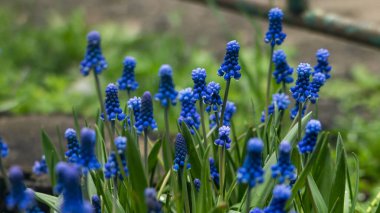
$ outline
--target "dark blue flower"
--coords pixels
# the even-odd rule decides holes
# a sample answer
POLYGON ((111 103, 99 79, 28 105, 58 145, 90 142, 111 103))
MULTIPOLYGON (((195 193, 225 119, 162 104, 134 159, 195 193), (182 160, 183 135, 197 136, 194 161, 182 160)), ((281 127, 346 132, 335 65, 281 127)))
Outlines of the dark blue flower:
POLYGON ((219 94, 219 93, 221 89, 220 84, 215 82, 211 82, 207 85, 206 90, 206 95, 204 99, 204 104, 205 102, 208 106, 206 107, 206 111, 209 112, 214 111, 218 111, 220 105, 222 105, 222 100, 219 94))
MULTIPOLYGON (((111 154, 110 154, 107 162, 104 166, 104 170, 105 178, 108 179, 112 178, 119 177, 120 180, 123 180, 122 172, 120 171, 115 152, 111 152, 111 154)), ((128 176, 129 172, 127 165, 126 157, 125 155, 126 145, 127 139, 124 137, 120 137, 120 136, 115 139, 115 145, 121 160, 123 169, 125 174, 128 176)))
POLYGON ((264 211, 259 208, 255 207, 257 208, 255 208, 249 211, 251 212, 248 213, 264 213, 264 211))
POLYGON ((201 181, 197 178, 195 178, 194 181, 194 186, 196 191, 199 192, 201 185, 201 181))
POLYGON ((65 137, 67 141, 67 149, 68 149, 65 154, 65 155, 70 163, 77 163, 80 158, 80 148, 76 133, 76 132, 74 129, 70 128, 68 128, 65 133, 65 137))
POLYGON ((196 109, 195 104, 195 99, 193 98, 193 94, 191 88, 187 88, 185 89, 180 91, 179 94, 179 99, 181 103, 181 111, 180 116, 178 120, 179 124, 185 123, 189 128, 192 134, 196 133, 195 132, 193 128, 198 129, 199 129, 200 121, 200 117, 196 109))
MULTIPOLYGON (((229 126, 231 125, 230 121, 231 122, 233 116, 236 112, 236 107, 234 103, 229 101, 227 101, 226 106, 223 122, 223 125, 225 126, 229 126)), ((216 125, 216 121, 215 114, 213 113, 211 113, 209 118, 210 120, 210 129, 214 128, 216 125)), ((219 118, 221 115, 221 113, 219 109, 219 118)))
MULTIPOLYGON (((294 120, 298 113, 299 109, 299 103, 297 100, 296 102, 290 113, 290 117, 293 121, 294 120)), ((301 112, 301 117, 303 117, 305 113, 306 109, 306 104, 303 104, 303 106, 301 112)))
POLYGON ((325 76, 326 80, 330 78, 332 76, 329 74, 332 68, 329 64, 328 59, 330 55, 329 51, 326 49, 320 49, 316 52, 317 64, 314 68, 314 73, 323 73, 325 76))
POLYGON ((32 207, 27 209, 26 212, 27 213, 44 213, 38 206, 37 204, 33 205, 32 207))
POLYGON ((3 158, 7 157, 8 155, 8 147, 6 143, 5 143, 1 137, 0 138, 0 157, 3 158))
POLYGON ((90 170, 96 170, 100 168, 101 166, 97 159, 95 154, 96 134, 94 130, 87 128, 83 128, 81 131, 81 136, 80 157, 78 164, 79 163, 83 168, 84 173, 86 173, 90 170))
POLYGON ((145 189, 145 199, 146 205, 148 209, 148 213, 161 213, 162 211, 162 204, 157 200, 156 196, 157 196, 156 192, 154 188, 149 188, 145 189))
POLYGON ((9 194, 6 199, 6 205, 8 209, 16 209, 16 207, 19 211, 23 211, 28 208, 32 207, 35 201, 34 198, 34 192, 31 190, 26 188, 23 182, 24 180, 24 176, 22 171, 20 167, 18 166, 12 166, 10 169, 8 174, 10 183, 10 190, 9 194))
POLYGON ((316 120, 310 120, 307 124, 305 134, 301 141, 298 144, 298 146, 300 153, 304 154, 305 153, 309 153, 313 152, 315 146, 317 141, 318 134, 322 129, 322 127, 320 121, 316 120))
POLYGON ((273 197, 268 207, 267 206, 264 210, 265 213, 286 213, 285 207, 287 202, 291 195, 291 188, 285 185, 276 185, 273 191, 273 197))
POLYGON ((315 104, 319 97, 319 93, 318 95, 320 89, 324 84, 326 80, 325 75, 322 73, 316 73, 313 75, 313 79, 311 83, 310 84, 310 102, 314 104, 315 104))
POLYGON ((210 174, 211 178, 216 186, 219 187, 219 180, 220 174, 219 176, 218 170, 215 164, 215 162, 213 158, 209 158, 210 174))
MULTIPOLYGON (((272 115, 275 111, 275 105, 276 105, 278 110, 281 111, 285 110, 289 107, 288 106, 290 103, 289 97, 284 93, 277 93, 272 96, 273 101, 272 102, 268 107, 268 115, 272 115)), ((265 122, 265 111, 262 112, 261 122, 265 122)))
POLYGON ((268 44, 269 42, 272 47, 276 45, 281 45, 286 37, 286 35, 282 30, 282 22, 284 14, 283 13, 281 9, 277 8, 273 8, 268 12, 269 25, 267 33, 266 33, 264 41, 268 44))
POLYGON ((129 56, 126 56, 123 63, 123 72, 122 77, 118 79, 118 82, 119 90, 135 91, 138 87, 139 85, 137 81, 135 81, 135 75, 134 70, 136 66, 136 62, 134 58, 129 56))
POLYGON ((41 159, 39 161, 35 161, 33 168, 33 173, 38 176, 45 174, 49 173, 48 172, 48 168, 46 162, 44 154, 41 159))
MULTIPOLYGON (((178 133, 176 138, 175 145, 175 153, 173 169, 175 171, 182 170, 185 165, 186 158, 188 153, 187 152, 187 147, 185 139, 182 135, 183 134, 178 133)), ((188 170, 190 168, 190 164, 188 162, 186 166, 188 170)))
POLYGON ((91 201, 92 199, 92 206, 94 210, 93 212, 96 213, 102 213, 101 210, 101 203, 100 199, 98 195, 93 195, 91 201))
POLYGON ((306 63, 300 63, 297 69, 297 72, 298 76, 296 81, 296 85, 290 89, 292 93, 293 98, 297 101, 301 103, 305 103, 307 99, 310 95, 310 91, 309 84, 311 71, 312 69, 310 65, 306 63))
POLYGON ((264 171, 262 167, 262 157, 263 143, 260 139, 256 138, 251 138, 248 142, 246 150, 247 150, 247 153, 242 167, 238 169, 237 175, 237 179, 238 183, 242 183, 247 184, 250 186, 248 187, 253 187, 257 185, 258 183, 262 183, 264 180, 264 171))
POLYGON ((140 112, 137 118, 135 125, 138 134, 141 134, 146 128, 146 130, 150 128, 153 130, 157 130, 157 125, 155 120, 153 116, 153 108, 152 97, 151 95, 148 91, 143 94, 141 101, 141 105, 140 112))
MULTIPOLYGON (((116 120, 116 118, 120 121, 125 119, 126 116, 125 115, 120 107, 120 105, 118 95, 118 90, 115 84, 111 83, 106 87, 106 89, 105 94, 106 92, 105 104, 105 108, 107 116, 108 121, 112 121, 116 120)), ((103 113, 101 117, 104 119, 104 116, 103 113)))
POLYGON ((273 62, 275 66, 275 71, 274 69, 273 75, 275 79, 277 84, 282 83, 292 83, 293 81, 292 75, 293 71, 293 68, 290 67, 286 59, 286 55, 284 51, 282 50, 276 50, 278 51, 274 51, 273 58, 273 62))
POLYGON ((229 149, 231 144, 231 140, 229 136, 230 134, 230 128, 227 126, 223 126, 219 128, 219 138, 214 141, 215 145, 220 146, 224 148, 229 149))
POLYGON ((133 113, 135 120, 137 120, 139 116, 141 107, 141 98, 137 97, 135 97, 130 99, 129 98, 127 105, 128 105, 128 109, 133 111, 133 113))
POLYGON ((101 74, 102 71, 108 67, 107 63, 105 59, 102 54, 101 45, 100 47, 101 42, 101 38, 99 33, 97 31, 93 31, 87 34, 87 47, 84 59, 82 61, 80 64, 80 70, 82 74, 82 75, 86 76, 91 72, 89 71, 94 70, 95 74, 101 74))
POLYGON ((290 183, 296 179, 295 167, 291 162, 291 155, 290 157, 292 147, 291 146, 289 142, 285 141, 282 141, 279 147, 279 155, 278 162, 274 165, 271 167, 272 173, 272 177, 274 178, 278 178, 279 183, 284 183, 288 179, 290 183))
POLYGON ((192 71, 192 79, 194 83, 193 93, 194 99, 202 101, 202 99, 206 97, 207 93, 206 92, 206 70, 202 68, 197 68, 193 70, 192 71))
POLYGON ((170 103, 174 106, 176 104, 176 100, 178 93, 175 89, 175 85, 174 85, 172 76, 173 74, 171 66, 166 64, 161 66, 159 71, 160 83, 158 92, 155 96, 155 100, 161 101, 160 102, 163 107, 168 107, 170 103))
POLYGON ((241 68, 238 61, 239 55, 240 46, 238 42, 235 40, 228 42, 226 46, 226 52, 223 63, 222 64, 219 69, 217 74, 220 76, 224 76, 225 81, 226 80, 230 80, 232 77, 236 80, 240 79, 241 75, 240 71, 242 69, 241 68))
POLYGON ((81 171, 77 166, 71 165, 63 162, 59 162, 56 167, 56 174, 58 179, 57 181, 56 192, 61 193, 63 196, 62 202, 60 208, 60 213, 92 213, 93 209, 89 203, 83 200, 81 188, 81 171))

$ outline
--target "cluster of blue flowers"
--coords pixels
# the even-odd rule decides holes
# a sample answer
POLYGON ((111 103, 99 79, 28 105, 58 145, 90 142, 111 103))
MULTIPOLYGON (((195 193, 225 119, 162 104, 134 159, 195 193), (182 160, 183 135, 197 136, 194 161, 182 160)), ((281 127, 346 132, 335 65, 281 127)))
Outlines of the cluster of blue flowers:
MULTIPOLYGON (((236 112, 236 108, 237 109, 234 103, 229 101, 227 101, 225 111, 223 122, 224 127, 225 126, 229 126, 231 125, 231 121, 233 116, 236 112)), ((216 123, 216 118, 215 114, 211 113, 209 117, 210 123, 210 129, 214 128, 217 124, 216 123)), ((218 114, 220 120, 221 115, 220 111, 218 114)))
POLYGON ((286 37, 286 34, 282 32, 282 22, 284 14, 283 13, 281 9, 277 8, 272 8, 269 12, 268 17, 269 21, 269 25, 267 33, 266 33, 264 41, 267 43, 269 43, 272 47, 276 45, 281 45, 286 37))
POLYGON ((226 149, 230 149, 231 143, 231 139, 229 138, 230 132, 230 127, 226 126, 223 126, 219 128, 219 138, 214 141, 215 145, 220 146, 226 149))
POLYGON ((322 73, 316 73, 313 75, 313 79, 310 85, 310 95, 309 99, 311 103, 315 104, 318 98, 319 98, 319 94, 318 94, 320 89, 324 84, 326 80, 325 75, 322 73))
POLYGON ((82 61, 80 65, 80 71, 82 75, 86 76, 91 72, 89 71, 94 70, 95 74, 101 74, 102 71, 108 67, 107 63, 105 59, 102 54, 102 51, 100 46, 101 40, 100 34, 97 31, 93 31, 87 34, 87 49, 85 54, 85 58, 82 61))
POLYGON ((290 182, 294 182, 296 178, 295 167, 291 162, 291 155, 290 157, 292 147, 291 146, 289 142, 285 141, 284 141, 280 143, 279 151, 279 155, 278 162, 274 165, 271 167, 272 173, 272 177, 274 178, 278 178, 278 183, 284 183, 286 179, 290 182))
POLYGON ((91 199, 92 201, 92 206, 94 210, 94 213, 102 213, 101 210, 101 203, 100 199, 98 195, 93 195, 91 199))
POLYGON ((302 63, 298 65, 297 71, 298 77, 296 81, 296 85, 290 89, 292 93, 293 98, 298 102, 303 103, 305 103, 310 94, 310 90, 309 86, 310 82, 310 77, 312 70, 310 64, 306 63, 302 63))
POLYGON ((65 133, 65 137, 67 141, 67 150, 65 154, 66 158, 67 158, 68 162, 72 163, 76 163, 79 161, 80 157, 80 148, 79 143, 77 137, 76 131, 74 129, 70 128, 68 128, 65 133))
POLYGON ((45 174, 49 173, 48 172, 48 168, 46 162, 44 154, 41 159, 39 161, 35 161, 33 168, 33 173, 38 176, 45 174))
POLYGON ((332 68, 329 64, 328 59, 330 55, 329 51, 326 49, 322 49, 324 48, 317 50, 316 55, 317 60, 317 64, 318 65, 314 66, 315 73, 323 73, 325 76, 326 80, 330 78, 332 76, 329 74, 332 68))
POLYGON ((11 167, 8 174, 11 187, 10 190, 9 194, 6 199, 6 204, 8 209, 16 209, 16 208, 20 211, 24 211, 28 209, 32 208, 35 202, 34 195, 34 193, 31 189, 27 189, 24 184, 24 176, 22 171, 20 167, 18 166, 14 166, 12 167, 11 167))
POLYGON ((306 128, 305 135, 302 139, 298 144, 298 146, 300 153, 304 154, 313 152, 314 149, 316 144, 318 135, 319 133, 322 129, 321 123, 317 120, 311 120, 307 123, 306 128))
POLYGON ((174 86, 172 75, 173 72, 171 66, 164 64, 166 65, 162 65, 159 71, 160 83, 159 87, 158 92, 155 96, 155 99, 159 101, 163 107, 168 107, 170 103, 174 106, 176 104, 176 100, 178 93, 175 89, 175 84, 174 86))
POLYGON ((157 194, 154 188, 147 188, 145 191, 145 199, 146 205, 148 208, 148 212, 151 213, 161 213, 162 211, 162 204, 156 199, 157 194))
POLYGON ((219 187, 219 180, 220 176, 217 168, 215 164, 215 160, 213 158, 209 158, 210 174, 211 178, 216 186, 219 187))
POLYGON ((80 158, 78 162, 79 165, 81 165, 85 174, 89 171, 92 170, 96 170, 100 168, 101 166, 97 159, 95 154, 96 134, 94 130, 87 128, 83 128, 81 131, 81 141, 80 154, 80 158))
POLYGON ((193 97, 193 93, 190 87, 185 89, 180 91, 179 94, 179 99, 181 103, 181 111, 180 116, 178 119, 179 124, 185 123, 189 128, 192 134, 194 134, 195 133, 194 128, 199 130, 200 122, 200 116, 197 111, 195 105, 195 100, 193 97))
POLYGON ((150 128, 153 130, 157 130, 157 124, 154 118, 153 117, 153 108, 152 97, 150 93, 151 92, 145 92, 142 97, 141 101, 141 105, 140 112, 137 118, 135 118, 136 120, 135 126, 138 134, 141 134, 144 130, 148 130, 150 128))
POLYGON ((273 59, 272 59, 275 66, 275 69, 273 73, 273 77, 275 78, 277 84, 284 83, 284 84, 291 83, 293 82, 293 78, 292 76, 293 72, 293 68, 290 67, 286 59, 286 55, 284 51, 282 50, 275 50, 273 54, 273 59))
POLYGON ((204 101, 207 105, 206 110, 208 112, 215 111, 217 112, 219 108, 220 105, 222 105, 222 100, 219 94, 219 93, 221 89, 220 84, 215 82, 211 82, 207 85, 206 90, 206 95, 204 99, 204 101))
POLYGON ((273 197, 268 207, 267 207, 263 210, 256 208, 250 211, 250 213, 286 213, 285 207, 287 202, 291 195, 291 190, 289 186, 283 185, 276 185, 273 191, 273 197))
POLYGON ((241 183, 248 184, 249 187, 254 187, 258 184, 262 183, 264 180, 264 176, 263 178, 264 171, 262 167, 262 157, 263 143, 260 139, 256 138, 251 138, 248 142, 246 150, 247 150, 246 158, 245 159, 242 167, 238 169, 237 175, 237 179, 238 183, 241 183))
MULTIPOLYGON (((124 120, 126 116, 125 115, 120 107, 120 105, 118 95, 118 90, 115 84, 111 83, 106 87, 106 89, 105 93, 106 93, 105 105, 106 115, 107 113, 107 118, 109 121, 113 121, 117 119, 120 121, 124 120)), ((102 115, 103 120, 104 119, 104 115, 102 115)))
POLYGON ((195 188, 197 192, 199 192, 201 185, 201 181, 197 178, 195 178, 194 181, 194 188, 195 188))
MULTIPOLYGON (((275 111, 275 104, 279 111, 283 111, 287 109, 290 102, 289 97, 284 93, 277 93, 272 96, 273 100, 271 104, 268 107, 268 115, 272 115, 275 111)), ((265 111, 263 111, 262 114, 261 118, 261 122, 265 122, 265 111)))
POLYGON ((130 110, 132 110, 135 120, 137 120, 139 117, 140 112, 141 108, 141 98, 137 97, 132 97, 134 98, 129 99, 127 103, 129 111, 130 110))
POLYGON ((8 155, 8 147, 6 143, 5 143, 1 137, 0 138, 0 157, 3 158, 7 157, 8 155))
POLYGON ((202 101, 206 96, 207 95, 206 86, 206 79, 207 75, 206 74, 206 70, 202 68, 197 68, 193 70, 192 71, 192 79, 194 83, 193 92, 194 99, 202 101))
MULTIPOLYGON (((182 169, 185 165, 186 158, 188 153, 185 138, 181 135, 183 134, 178 133, 176 138, 175 145, 175 155, 174 159, 173 168, 174 171, 178 171, 182 169)), ((187 169, 190 169, 191 166, 190 163, 186 163, 188 164, 186 165, 187 169)))
POLYGON ((134 72, 136 65, 136 60, 132 57, 128 56, 124 58, 123 67, 124 65, 122 77, 119 79, 118 80, 118 85, 120 90, 127 90, 128 92, 133 91, 134 91, 138 88, 139 84, 138 83, 135 79, 135 72, 134 72))
POLYGON ((124 137, 120 136, 116 138, 114 142, 117 150, 117 153, 113 152, 112 151, 110 155, 107 162, 105 163, 104 168, 104 174, 106 179, 114 178, 118 177, 121 180, 123 180, 123 176, 121 171, 120 170, 119 165, 117 161, 116 156, 118 154, 120 158, 125 175, 127 175, 128 177, 129 171, 127 165, 126 157, 124 153, 126 149, 126 145, 127 139, 124 137))
POLYGON ((224 76, 225 81, 226 80, 231 80, 229 79, 233 78, 237 80, 240 79, 241 75, 240 70, 242 69, 241 68, 238 61, 239 55, 240 46, 238 42, 234 40, 229 42, 228 42, 226 46, 226 52, 223 63, 222 64, 219 69, 217 74, 220 76, 224 76))

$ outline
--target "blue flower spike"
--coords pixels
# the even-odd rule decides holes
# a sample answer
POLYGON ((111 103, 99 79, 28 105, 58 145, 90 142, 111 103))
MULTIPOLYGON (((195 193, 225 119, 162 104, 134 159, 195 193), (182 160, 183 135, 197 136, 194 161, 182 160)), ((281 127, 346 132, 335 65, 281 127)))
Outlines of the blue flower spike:
POLYGON ((159 71, 160 83, 159 87, 158 92, 155 96, 155 100, 160 101, 161 105, 166 108, 167 106, 168 108, 170 104, 175 105, 176 104, 176 100, 178 93, 175 89, 175 86, 173 82, 173 73, 172 69, 170 65, 165 64, 161 66, 159 71))
MULTIPOLYGON (((231 126, 231 121, 233 116, 236 112, 237 109, 234 103, 229 101, 227 101, 226 106, 223 122, 223 125, 226 126, 231 126)), ((210 120, 210 129, 214 128, 216 125, 216 121, 215 114, 213 113, 211 113, 209 118, 210 120)), ((221 114, 219 111, 219 116, 220 118, 221 114)))
POLYGON ((320 121, 316 120, 312 119, 314 120, 310 120, 306 125, 306 129, 305 134, 301 141, 298 143, 298 147, 301 154, 312 153, 314 149, 317 142, 318 135, 322 128, 320 121))
POLYGON ((101 74, 103 70, 105 70, 108 66, 107 62, 102 54, 101 46, 101 37, 98 31, 93 31, 87 34, 87 46, 85 56, 81 63, 80 64, 80 72, 81 72, 83 76, 85 76, 89 75, 90 71, 94 70, 95 74, 101 74))
POLYGON ((292 148, 289 142, 285 141, 282 141, 279 147, 279 155, 278 162, 274 165, 271 167, 272 173, 272 177, 274 178, 278 178, 278 182, 282 184, 283 183, 287 180, 288 180, 290 184, 292 182, 296 180, 295 166, 291 163, 291 150, 292 148))
POLYGON ((147 188, 144 193, 145 197, 146 207, 147 205, 148 211, 150 213, 162 213, 162 204, 156 199, 157 194, 154 188, 147 188))
POLYGON ((293 98, 297 101, 301 103, 305 103, 309 97, 310 95, 310 86, 309 88, 310 82, 310 77, 312 69, 309 63, 300 63, 297 69, 297 72, 298 76, 296 81, 296 85, 290 89, 292 93, 293 98))
MULTIPOLYGON (((105 178, 108 179, 114 178, 118 177, 120 180, 124 180, 122 173, 119 168, 119 165, 117 161, 117 157, 115 152, 111 152, 107 161, 104 166, 104 170, 105 178)), ((127 139, 128 138, 119 136, 114 141, 117 151, 117 153, 120 157, 120 159, 122 163, 122 167, 126 176, 130 175, 129 174, 129 171, 127 166, 126 155, 124 154, 126 149, 127 139)))
POLYGON ((238 61, 239 57, 239 53, 240 47, 239 43, 235 40, 228 42, 226 46, 226 52, 223 63, 222 64, 219 69, 217 74, 220 76, 224 76, 224 80, 229 81, 232 77, 236 80, 240 79, 241 75, 241 71, 240 73, 241 67, 238 61))
POLYGON ((319 97, 319 93, 320 89, 325 83, 326 79, 324 74, 322 73, 316 73, 313 75, 313 79, 311 83, 310 84, 310 98, 309 98, 311 103, 314 104, 316 103, 319 97))
MULTIPOLYGON (((268 115, 272 115, 275 111, 275 103, 279 111, 283 111, 287 109, 290 103, 289 96, 288 96, 284 93, 277 93, 272 96, 273 101, 272 102, 268 107, 268 115)), ((265 122, 265 111, 262 112, 261 122, 265 122)))
POLYGON ((157 130, 157 124, 153 116, 153 108, 152 97, 150 92, 146 91, 143 95, 141 101, 141 105, 140 112, 137 118, 135 125, 138 134, 141 134, 144 130, 148 130, 149 128, 155 131, 157 130))
POLYGON ((268 12, 269 25, 267 33, 266 33, 264 41, 269 44, 273 47, 276 45, 281 45, 285 39, 286 38, 286 34, 282 31, 282 23, 284 14, 283 13, 281 9, 277 8, 273 8, 268 12))
POLYGON ((96 157, 95 150, 96 139, 96 135, 95 131, 89 128, 82 128, 81 133, 81 141, 80 154, 79 165, 81 165, 85 174, 87 174, 88 171, 92 170, 96 170, 100 168, 101 166, 96 157))
POLYGON ((121 78, 118 79, 118 84, 119 90, 127 90, 128 92, 133 91, 134 91, 138 88, 139 84, 138 83, 135 79, 135 73, 136 61, 133 57, 129 56, 126 56, 123 62, 123 73, 121 77, 121 78))
POLYGON ((136 119, 134 120, 137 120, 139 116, 141 107, 141 98, 136 96, 128 100, 127 105, 129 110, 132 110, 134 118, 136 119))
POLYGON ((201 186, 201 182, 200 179, 196 178, 194 180, 194 185, 196 192, 199 192, 201 186))
POLYGON ((282 50, 275 50, 273 54, 273 59, 272 59, 275 66, 274 73, 273 71, 273 76, 275 79, 277 84, 283 83, 286 84, 292 83, 294 81, 292 76, 293 72, 293 68, 290 67, 286 59, 286 55, 284 51, 282 50))
POLYGON ((211 177, 214 183, 218 188, 219 186, 219 181, 220 175, 217 168, 215 164, 215 160, 213 158, 209 158, 210 174, 211 177))
POLYGON ((39 161, 35 161, 33 168, 33 173, 38 176, 40 176, 48 173, 48 169, 47 165, 44 154, 39 161))
MULTIPOLYGON (((177 172, 178 171, 182 169, 185 165, 186 158, 188 153, 187 147, 185 139, 182 135, 183 134, 178 133, 176 138, 175 145, 175 154, 174 161, 173 170, 177 172)), ((191 167, 189 163, 187 163, 186 168, 189 169, 191 167)))
POLYGON ((316 52, 317 64, 318 65, 314 66, 314 74, 319 73, 323 73, 325 76, 326 80, 330 78, 332 76, 329 74, 332 68, 329 64, 329 63, 328 59, 330 55, 329 50, 321 48, 323 49, 320 49, 316 52))
POLYGON ((206 70, 202 68, 197 68, 193 70, 192 71, 192 79, 194 83, 193 93, 194 99, 201 101, 205 98, 207 94, 206 87, 206 76, 207 78, 206 70))
POLYGON ((94 210, 93 212, 96 213, 101 213, 101 201, 98 195, 93 195, 91 199, 92 201, 92 206, 94 210))
MULTIPOLYGON (((107 116, 107 119, 110 121, 115 121, 116 119, 120 121, 124 120, 126 116, 125 115, 120 107, 120 105, 118 95, 118 90, 115 84, 111 83, 107 85, 105 93, 106 93, 105 104, 105 108, 107 116)), ((104 115, 100 116, 104 119, 104 115)))
POLYGON ((7 157, 8 155, 8 147, 7 145, 1 137, 0 138, 0 157, 3 158, 7 157))
POLYGON ((31 207, 32 207, 35 202, 34 197, 34 193, 31 189, 27 189, 24 184, 24 176, 22 170, 19 166, 13 166, 9 169, 8 178, 9 176, 10 187, 10 191, 7 197, 6 198, 6 205, 9 210, 16 209, 16 207, 19 211, 23 211, 31 207))
POLYGON ((231 140, 229 136, 230 134, 230 127, 226 126, 223 126, 219 128, 219 138, 214 141, 215 145, 220 146, 228 150, 229 149, 230 149, 231 144, 231 140))
POLYGON ((264 213, 285 213, 287 212, 285 208, 288 200, 291 196, 291 190, 289 186, 283 185, 276 185, 273 190, 273 197, 269 205, 269 206, 264 209, 264 213))
POLYGON ((199 130, 200 122, 200 116, 197 111, 195 105, 196 100, 194 99, 193 94, 191 88, 187 88, 185 89, 180 91, 179 94, 179 100, 181 104, 181 111, 180 116, 178 119, 178 123, 180 124, 184 123, 189 127, 191 134, 195 134, 194 128, 199 130))
POLYGON ((215 82, 211 82, 207 85, 206 90, 206 95, 204 99, 204 102, 207 104, 206 111, 209 112, 213 111, 216 112, 219 110, 219 106, 223 103, 221 98, 219 94, 221 89, 220 84, 215 82))
POLYGON ((68 128, 65 132, 65 137, 67 141, 67 150, 65 154, 66 158, 67 158, 68 162, 73 163, 78 163, 78 162, 80 158, 80 146, 78 141, 76 132, 74 129, 70 128, 68 128))
POLYGON ((247 150, 247 153, 242 167, 238 169, 237 175, 237 179, 238 183, 248 184, 249 187, 254 187, 258 184, 259 184, 263 183, 264 179, 263 174, 264 176, 264 171, 262 167, 262 151, 264 146, 262 141, 258 138, 251 138, 248 142, 246 150, 247 150))

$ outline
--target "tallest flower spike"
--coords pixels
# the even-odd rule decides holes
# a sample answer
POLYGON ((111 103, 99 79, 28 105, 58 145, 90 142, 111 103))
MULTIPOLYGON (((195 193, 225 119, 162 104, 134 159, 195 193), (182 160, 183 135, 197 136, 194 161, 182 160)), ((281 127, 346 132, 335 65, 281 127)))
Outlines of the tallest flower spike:
POLYGON ((171 66, 166 64, 165 64, 161 66, 159 71, 160 83, 158 92, 155 96, 155 100, 156 100, 160 101, 162 106, 166 108, 167 107, 171 104, 174 105, 176 104, 176 100, 178 93, 175 89, 175 84, 174 86, 172 75, 173 77, 173 72, 171 66))
POLYGON ((284 14, 283 13, 281 9, 277 8, 272 8, 269 12, 268 14, 269 24, 268 30, 265 36, 265 42, 270 44, 273 48, 276 45, 281 45, 286 37, 286 35, 282 30, 282 22, 284 14))
POLYGON ((96 74, 101 74, 102 71, 108 67, 108 65, 103 55, 102 54, 101 45, 100 47, 101 41, 101 37, 98 31, 93 31, 87 34, 87 47, 86 51, 85 56, 80 65, 80 72, 85 76, 87 76, 90 72, 93 69, 96 74))
POLYGON ((224 76, 225 81, 226 80, 231 80, 229 79, 233 78, 237 80, 240 79, 241 75, 240 70, 242 69, 241 68, 238 61, 239 55, 240 46, 238 42, 235 40, 232 41, 228 42, 226 46, 226 53, 224 59, 224 60, 218 71, 218 75, 220 76, 224 76))

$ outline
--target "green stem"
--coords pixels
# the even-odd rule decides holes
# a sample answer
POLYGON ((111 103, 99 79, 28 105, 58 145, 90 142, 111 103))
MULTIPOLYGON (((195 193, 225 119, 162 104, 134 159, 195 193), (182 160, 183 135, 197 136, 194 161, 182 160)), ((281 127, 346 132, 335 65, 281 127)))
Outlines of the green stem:
POLYGON ((272 60, 274 48, 274 46, 271 46, 270 53, 270 57, 268 71, 267 80, 266 97, 266 118, 268 118, 268 107, 270 103, 270 96, 272 73, 272 60))
POLYGON ((146 129, 144 129, 144 166, 147 179, 147 180, 149 179, 149 175, 148 160, 148 130, 146 129))
POLYGON ((116 213, 116 208, 117 194, 118 194, 117 191, 117 178, 114 178, 113 181, 114 185, 113 183, 114 187, 113 185, 113 197, 112 201, 113 199, 112 204, 113 204, 112 213, 116 213))
POLYGON ((220 146, 219 149, 219 161, 220 179, 220 193, 221 199, 223 202, 225 198, 224 196, 225 192, 224 187, 225 189, 225 147, 220 146))
POLYGON ((286 89, 287 91, 286 84, 285 82, 284 82, 282 82, 282 93, 286 94, 287 93, 286 89))
POLYGON ((249 213, 250 211, 250 207, 251 193, 251 189, 252 189, 249 185, 248 188, 247 194, 246 205, 246 213, 249 213))
POLYGON ((315 104, 315 118, 318 119, 318 99, 315 104))
POLYGON ((231 79, 228 79, 226 82, 226 87, 224 95, 222 109, 221 108, 220 124, 219 126, 223 126, 224 115, 227 101, 228 97, 229 90, 230 86, 231 79))
POLYGON ((127 96, 128 100, 131 99, 131 91, 129 90, 127 90, 127 96))
POLYGON ((299 102, 298 105, 299 108, 298 113, 298 141, 302 140, 301 139, 302 129, 301 120, 302 122, 302 110, 303 104, 299 102))
POLYGON ((207 135, 206 131, 205 122, 204 113, 203 100, 199 100, 199 104, 201 119, 202 130, 203 136, 203 145, 206 146, 207 139, 207 135))
POLYGON ((84 180, 83 178, 83 186, 82 191, 83 189, 82 193, 85 200, 89 200, 88 187, 88 176, 89 175, 85 174, 83 176, 84 180))
POLYGON ((2 158, 0 156, 0 168, 1 174, 3 178, 5 184, 6 190, 7 192, 10 188, 10 184, 8 179, 7 176, 5 169, 2 162, 2 158))
POLYGON ((165 170, 168 171, 170 170, 170 165, 172 161, 172 151, 170 143, 170 134, 168 113, 169 111, 169 106, 167 107, 165 107, 164 112, 165 128, 166 134, 165 132, 166 139, 167 140, 163 141, 163 151, 162 153, 164 162, 165 170))
POLYGON ((217 131, 216 129, 217 132, 219 128, 220 128, 219 121, 220 120, 219 116, 218 111, 213 112, 215 113, 215 119, 217 127, 217 131))

